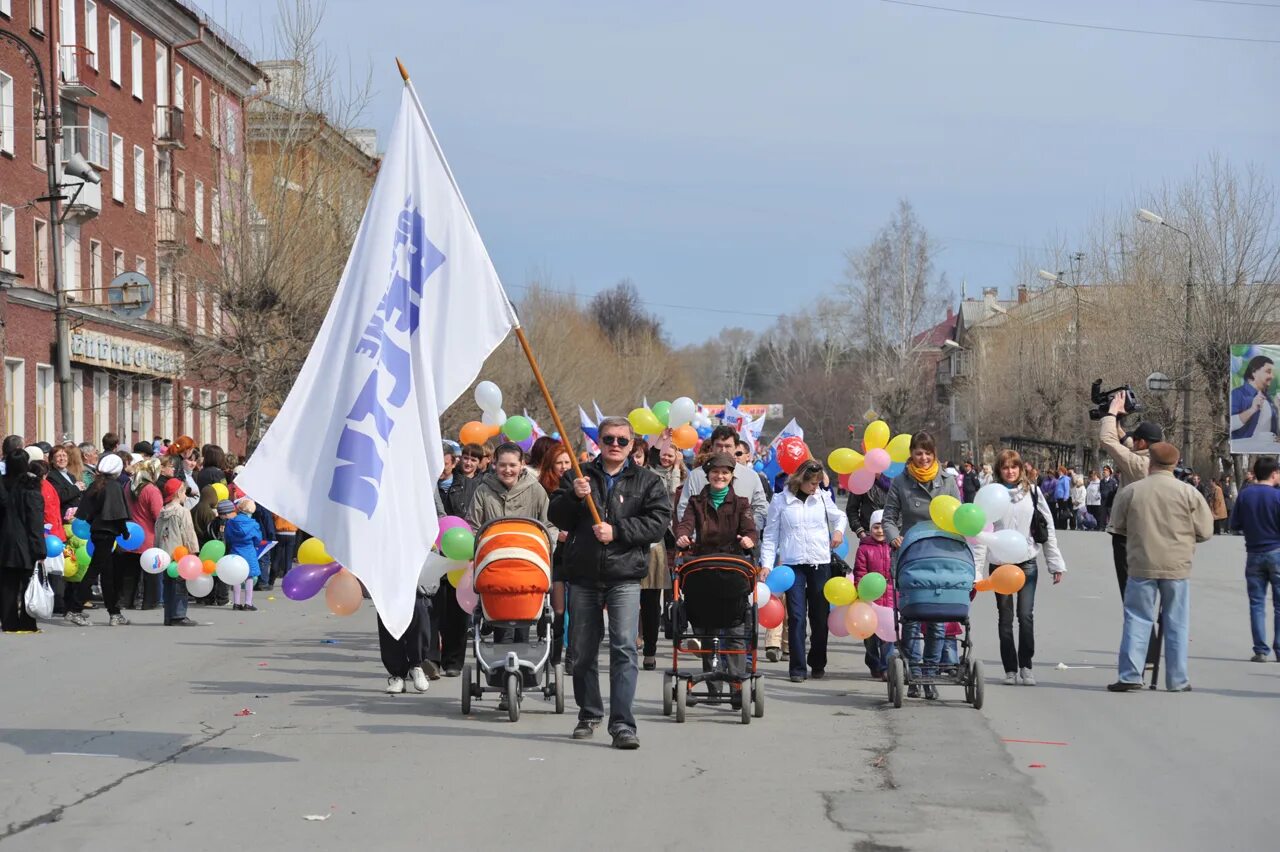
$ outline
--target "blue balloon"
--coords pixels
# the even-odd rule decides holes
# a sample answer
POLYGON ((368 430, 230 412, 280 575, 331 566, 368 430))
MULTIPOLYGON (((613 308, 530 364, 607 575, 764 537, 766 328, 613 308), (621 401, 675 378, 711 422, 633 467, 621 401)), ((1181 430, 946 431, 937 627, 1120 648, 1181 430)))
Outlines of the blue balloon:
POLYGON ((784 593, 791 588, 795 581, 795 577, 794 570, 789 566, 783 564, 772 569, 765 581, 766 584, 772 593, 779 595, 784 593))
POLYGON ((757 472, 763 472, 765 468, 764 462, 758 460, 753 463, 753 469, 757 472))
POLYGON ((46 534, 45 536, 46 552, 46 556, 50 558, 54 558, 59 556, 64 552, 65 546, 63 542, 55 536, 46 534))
POLYGON ((86 543, 86 552, 91 556, 93 555, 95 550, 95 546, 91 539, 86 543))
POLYGON ((130 521, 126 523, 126 534, 123 536, 117 536, 116 543, 122 550, 129 551, 135 551, 141 548, 145 540, 145 534, 141 526, 134 522, 130 521))
POLYGON ((840 545, 835 548, 833 552, 843 560, 847 560, 850 548, 850 544, 847 536, 841 541, 840 545))
POLYGON ((714 429, 710 426, 697 427, 696 431, 699 437, 704 440, 709 439, 714 429))
POLYGON ((90 524, 85 520, 77 518, 73 520, 71 524, 72 534, 79 539, 89 540, 91 531, 90 524))
POLYGON ((906 465, 904 462, 894 462, 886 469, 885 474, 888 478, 892 479, 902 473, 906 465))

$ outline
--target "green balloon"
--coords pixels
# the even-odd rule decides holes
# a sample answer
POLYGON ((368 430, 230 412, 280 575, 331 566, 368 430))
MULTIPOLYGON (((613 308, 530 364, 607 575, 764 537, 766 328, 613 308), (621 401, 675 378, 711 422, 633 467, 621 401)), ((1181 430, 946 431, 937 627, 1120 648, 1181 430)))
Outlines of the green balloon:
POLYGON ((78 564, 86 567, 90 564, 91 558, 87 548, 87 543, 79 546, 75 552, 76 560, 78 564))
POLYGON ((528 418, 520 415, 515 415, 508 418, 502 427, 503 434, 510 440, 517 443, 524 441, 530 437, 532 433, 532 425, 528 418))
POLYGON ((469 561, 474 557, 475 536, 469 528, 461 527, 455 527, 445 532, 441 539, 440 549, 446 558, 457 561, 469 561))
POLYGON ((179 574, 178 566, 176 562, 171 562, 166 570, 166 574, 171 578, 177 578, 179 574))
POLYGON ((974 537, 983 531, 987 522, 984 510, 978 505, 971 503, 966 503, 957 508, 954 514, 953 523, 958 533, 968 537, 974 537))
POLYGON ((201 548, 199 552, 199 557, 202 563, 206 561, 212 561, 216 563, 226 555, 226 546, 224 542, 216 539, 207 542, 201 548))
POLYGON ((667 401, 660 401, 653 405, 651 410, 660 423, 665 427, 669 427, 669 415, 671 403, 667 401))
POLYGON ((871 571, 858 582, 857 588, 858 600, 869 602, 875 602, 886 593, 887 583, 885 576, 871 571))

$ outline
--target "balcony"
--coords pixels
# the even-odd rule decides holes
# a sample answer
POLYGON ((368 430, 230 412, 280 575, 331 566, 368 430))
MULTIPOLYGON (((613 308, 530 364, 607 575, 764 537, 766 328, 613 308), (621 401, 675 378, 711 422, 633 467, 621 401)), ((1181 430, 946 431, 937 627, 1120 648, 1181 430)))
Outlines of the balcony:
POLYGON ((187 245, 185 213, 173 207, 157 207, 156 212, 156 242, 158 252, 164 252, 175 253, 186 249, 187 245))
POLYGON ((185 123, 183 110, 175 106, 155 106, 155 138, 158 145, 164 148, 185 149, 185 123))
POLYGON ((936 378, 935 385, 945 387, 952 385, 951 363, 949 358, 944 358, 937 363, 936 368, 936 378))
POLYGON ((81 100, 96 97, 97 92, 90 83, 96 81, 98 72, 93 63, 97 61, 95 53, 87 48, 76 45, 60 45, 59 50, 59 69, 60 83, 59 92, 61 96, 73 100, 81 100))
POLYGON ((61 193, 68 203, 64 213, 69 220, 80 221, 92 218, 100 214, 102 206, 102 184, 88 182, 66 175, 64 171, 64 164, 59 164, 57 171, 58 183, 62 186, 61 193))

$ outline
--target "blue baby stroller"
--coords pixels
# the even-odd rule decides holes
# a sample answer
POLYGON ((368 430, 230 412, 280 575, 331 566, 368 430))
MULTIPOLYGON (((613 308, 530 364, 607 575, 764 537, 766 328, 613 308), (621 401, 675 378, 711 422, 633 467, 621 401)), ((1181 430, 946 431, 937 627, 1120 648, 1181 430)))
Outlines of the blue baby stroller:
POLYGON ((898 652, 890 659, 888 675, 888 697, 894 708, 901 708, 907 687, 952 684, 964 686, 966 702, 979 710, 983 703, 983 673, 981 661, 974 658, 970 633, 970 598, 975 576, 973 555, 964 537, 944 531, 925 521, 913 526, 906 535, 899 549, 895 569, 895 620, 898 652), (917 640, 915 625, 943 624, 957 621, 963 628, 957 661, 941 664, 925 662, 913 671, 901 653, 917 640))

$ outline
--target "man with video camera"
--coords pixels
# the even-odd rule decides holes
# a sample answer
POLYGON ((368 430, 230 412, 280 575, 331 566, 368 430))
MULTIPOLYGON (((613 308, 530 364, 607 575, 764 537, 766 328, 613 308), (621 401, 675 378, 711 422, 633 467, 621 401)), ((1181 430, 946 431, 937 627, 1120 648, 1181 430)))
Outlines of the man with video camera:
MULTIPOLYGON (((1164 440, 1160 425, 1147 421, 1139 424, 1126 442, 1126 435, 1120 424, 1120 418, 1129 412, 1125 409, 1130 393, 1122 390, 1113 394, 1106 414, 1099 418, 1100 428, 1099 443, 1114 462, 1120 488, 1145 478, 1148 474, 1150 465, 1149 450, 1150 445, 1164 440)), ((1119 590, 1123 600, 1128 577, 1126 541, 1124 536, 1113 534, 1113 555, 1119 590)))

